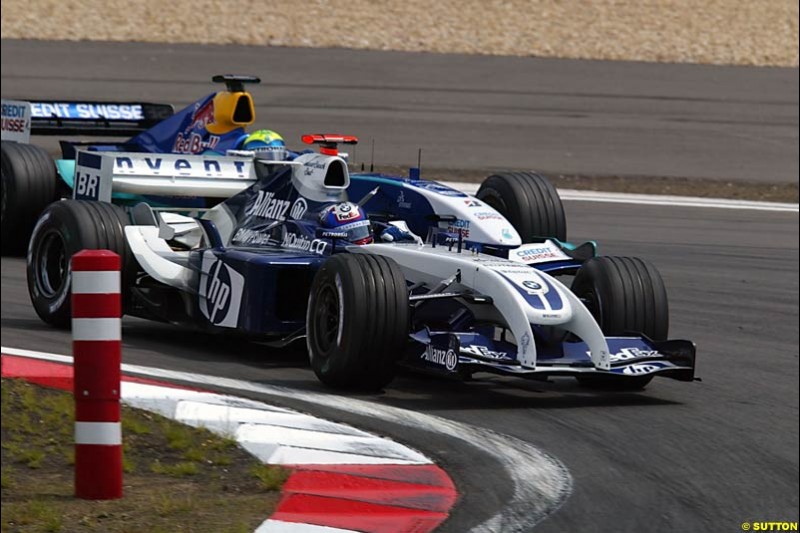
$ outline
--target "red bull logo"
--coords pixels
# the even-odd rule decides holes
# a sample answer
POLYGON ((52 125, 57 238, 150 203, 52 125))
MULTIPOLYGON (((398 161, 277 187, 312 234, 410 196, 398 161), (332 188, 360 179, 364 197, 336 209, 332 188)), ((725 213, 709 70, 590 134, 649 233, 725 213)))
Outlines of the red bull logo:
POLYGON ((183 132, 177 134, 172 151, 175 153, 185 153, 189 154, 200 153, 206 150, 214 149, 219 141, 219 137, 214 135, 209 136, 207 140, 204 139, 207 129, 207 125, 215 123, 215 113, 214 100, 211 99, 200 107, 197 103, 189 124, 183 132))
POLYGON ((210 99, 207 103, 200 107, 196 108, 192 116, 192 120, 188 126, 186 131, 191 131, 197 129, 205 129, 207 125, 215 122, 214 105, 214 100, 210 99))

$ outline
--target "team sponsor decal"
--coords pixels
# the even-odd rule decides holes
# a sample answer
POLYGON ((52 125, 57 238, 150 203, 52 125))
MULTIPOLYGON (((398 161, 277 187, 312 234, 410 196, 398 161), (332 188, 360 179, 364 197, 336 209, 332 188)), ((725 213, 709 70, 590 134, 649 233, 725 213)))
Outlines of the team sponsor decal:
POLYGON ((140 120, 144 119, 142 106, 138 104, 100 104, 78 103, 31 103, 31 117, 36 118, 88 119, 129 120, 140 120))
POLYGON ((238 178, 249 178, 253 162, 228 158, 201 156, 192 158, 172 155, 162 156, 116 156, 114 164, 114 174, 119 175, 173 175, 210 178, 215 177, 238 178))
POLYGON ((206 129, 209 124, 213 124, 215 120, 214 99, 209 99, 205 104, 195 103, 195 107, 188 125, 183 132, 178 133, 171 151, 176 153, 189 154, 195 154, 215 149, 220 141, 220 137, 215 135, 210 135, 206 138, 206 129))
POLYGON ((248 206, 245 212, 246 215, 283 221, 287 219, 287 215, 293 203, 288 200, 277 198, 273 191, 259 191, 253 203, 248 206))
POLYGON ((23 118, 9 118, 4 115, 2 118, 2 132, 20 133, 25 131, 27 127, 27 120, 23 118))
MULTIPOLYGON (((510 261, 491 260, 487 261, 476 257, 476 262, 500 274, 511 284, 516 288, 531 306, 542 311, 559 311, 565 306, 557 290, 548 283, 545 278, 537 274, 535 270, 527 266, 510 261)), ((558 318, 561 314, 556 314, 550 318, 558 318)))
POLYGON ((548 288, 539 280, 535 278, 532 269, 510 261, 506 262, 502 261, 485 261, 481 259, 476 259, 481 265, 501 274, 523 291, 528 294, 540 294, 548 292, 548 288))
POLYGON ((659 370, 665 366, 661 364, 656 364, 636 363, 627 366, 623 368, 623 373, 627 375, 640 375, 652 373, 659 370))
POLYGON ((476 199, 472 198, 469 199, 465 200, 464 199, 464 203, 467 207, 474 208, 482 207, 482 203, 476 199))
POLYGON ((304 235, 300 235, 295 233, 286 233, 283 237, 281 246, 285 248, 296 249, 310 252, 311 253, 320 255, 324 255, 328 247, 328 243, 323 240, 317 239, 311 239, 304 235))
POLYGON ((555 246, 549 243, 538 245, 524 245, 510 253, 513 260, 529 264, 561 260, 569 260, 570 258, 555 246))
POLYGON ((335 229, 341 232, 344 232, 364 226, 367 226, 371 223, 367 220, 361 220, 342 225, 335 229))
POLYGON ((522 271, 529 272, 530 269, 510 261, 505 260, 500 258, 483 256, 476 256, 473 261, 491 269, 501 271, 500 269, 508 269, 514 271, 522 271))
POLYGON ((79 151, 77 155, 74 179, 73 198, 80 200, 88 200, 111 201, 111 181, 112 159, 95 153, 79 151))
POLYGON ((502 359, 507 358, 507 352, 501 352, 489 350, 486 346, 478 345, 471 345, 464 347, 463 345, 460 349, 460 352, 463 353, 479 357, 493 359, 502 359))
POLYGON ((293 219, 298 220, 302 218, 307 211, 308 207, 306 200, 302 197, 298 197, 295 201, 290 210, 290 217, 293 219))
POLYGON ((472 216, 479 220, 503 220, 503 217, 499 213, 492 211, 479 211, 472 214, 472 216))
POLYGON ((347 203, 339 203, 334 208, 334 214, 337 221, 342 222, 350 221, 359 218, 360 214, 353 204, 347 203))
POLYGON ((195 154, 203 152, 207 150, 214 150, 220 141, 220 137, 215 135, 211 135, 205 140, 200 133, 192 132, 185 135, 178 132, 172 151, 176 153, 191 154, 195 154))
POLYGON ((501 233, 502 237, 509 240, 513 239, 513 235, 510 229, 508 228, 502 228, 501 233))
POLYGON ((448 226, 447 231, 451 233, 461 234, 462 238, 468 238, 470 234, 470 221, 461 219, 458 219, 454 221, 449 223, 448 226))
POLYGON ((326 230, 322 229, 319 235, 323 238, 330 239, 345 239, 348 237, 348 233, 346 231, 330 230, 326 230))
POLYGON ((525 280, 521 282, 521 286, 526 289, 529 294, 535 294, 541 292, 543 287, 541 284, 533 280, 525 280))
POLYGON ((24 143, 29 142, 30 134, 30 108, 27 102, 8 100, 2 100, 2 139, 24 143))
POLYGON ((303 162, 304 171, 304 175, 309 176, 313 175, 316 171, 324 171, 326 168, 326 163, 324 159, 320 158, 316 159, 313 159, 303 162))
POLYGON ((74 199, 93 200, 97 200, 99 195, 99 191, 100 177, 97 175, 78 171, 75 176, 74 199))
POLYGON ((199 296, 200 311, 215 326, 234 328, 237 326, 240 309, 241 299, 244 287, 244 277, 222 261, 217 258, 212 251, 206 251, 203 257, 199 296))
POLYGON ((185 131, 189 131, 197 129, 205 129, 209 124, 213 124, 215 120, 215 115, 214 100, 210 99, 204 104, 195 103, 195 109, 192 115, 191 121, 185 131))
POLYGON ((454 371, 458 362, 458 357, 453 349, 434 348, 430 343, 421 355, 422 360, 445 367, 449 371, 454 371))
POLYGON ((397 198, 397 204, 399 208, 407 209, 411 209, 412 207, 412 203, 407 201, 406 201, 404 193, 404 191, 400 191, 400 192, 397 198))
MULTIPOLYGON (((620 348, 620 351, 609 356, 609 361, 612 363, 636 359, 651 358, 661 358, 665 356, 656 350, 644 350, 634 347, 630 348, 620 348)), ((586 351, 589 356, 591 352, 586 351)))
POLYGON ((232 238, 233 243, 247 245, 263 245, 270 244, 273 242, 269 234, 260 231, 244 228, 239 228, 234 234, 232 238))
POLYGON ((527 354, 530 348, 531 340, 530 334, 528 332, 524 333, 520 340, 520 347, 521 345, 523 355, 527 354))
POLYGON ((454 197, 466 197, 466 194, 451 188, 432 181, 422 180, 410 180, 408 183, 413 186, 445 196, 454 197))

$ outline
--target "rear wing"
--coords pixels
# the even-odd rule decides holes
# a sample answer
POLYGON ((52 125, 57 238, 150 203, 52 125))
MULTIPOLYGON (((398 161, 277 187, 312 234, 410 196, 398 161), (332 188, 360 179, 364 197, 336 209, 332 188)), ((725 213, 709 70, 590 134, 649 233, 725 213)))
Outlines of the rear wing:
POLYGON ((73 194, 74 199, 88 200, 111 201, 112 191, 129 194, 180 197, 228 198, 247 188, 257 180, 253 157, 110 152, 78 151, 76 161, 73 194))
POLYGON ((3 139, 26 142, 29 135, 133 136, 152 127, 173 115, 174 109, 171 105, 140 102, 105 102, 62 100, 17 101, 3 100, 3 139), (7 135, 7 133, 21 133, 25 140, 21 140, 21 136, 7 135))

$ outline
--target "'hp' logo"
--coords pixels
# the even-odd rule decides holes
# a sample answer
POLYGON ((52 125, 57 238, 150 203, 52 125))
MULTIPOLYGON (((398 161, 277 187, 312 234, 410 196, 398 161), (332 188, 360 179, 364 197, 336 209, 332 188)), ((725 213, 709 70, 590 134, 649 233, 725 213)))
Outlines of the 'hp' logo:
POLYGON ((206 284, 206 296, 209 306, 209 320, 212 324, 216 324, 222 321, 225 317, 230 304, 231 294, 231 281, 227 266, 222 263, 222 261, 217 261, 211 268, 206 284))
POLYGON ((623 373, 629 375, 636 375, 649 374, 659 370, 662 366, 651 364, 631 364, 623 369, 623 373))
POLYGON ((297 220, 301 219, 307 210, 307 204, 304 198, 300 197, 295 201, 290 210, 290 218, 297 220))

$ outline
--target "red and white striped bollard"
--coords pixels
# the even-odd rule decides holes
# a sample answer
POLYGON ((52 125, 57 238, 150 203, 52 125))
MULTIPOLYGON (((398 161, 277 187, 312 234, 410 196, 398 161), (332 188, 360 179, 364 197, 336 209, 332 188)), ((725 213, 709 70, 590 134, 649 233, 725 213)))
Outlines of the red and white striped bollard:
POLYGON ((114 499, 122 497, 122 442, 120 416, 121 334, 120 256, 108 250, 84 250, 72 256, 72 325, 74 369, 75 431, 75 496, 84 499, 114 499))

